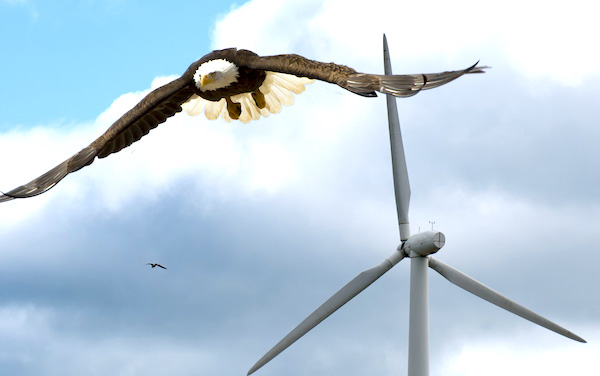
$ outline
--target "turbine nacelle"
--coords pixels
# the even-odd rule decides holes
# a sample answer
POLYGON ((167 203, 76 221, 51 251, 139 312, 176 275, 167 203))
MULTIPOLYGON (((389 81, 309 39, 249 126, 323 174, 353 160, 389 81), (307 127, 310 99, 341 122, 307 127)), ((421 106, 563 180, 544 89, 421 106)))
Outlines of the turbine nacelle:
POLYGON ((445 243, 445 237, 443 233, 438 231, 426 231, 409 237, 409 239, 405 241, 401 247, 401 251, 408 257, 425 257, 435 253, 443 247, 445 243))

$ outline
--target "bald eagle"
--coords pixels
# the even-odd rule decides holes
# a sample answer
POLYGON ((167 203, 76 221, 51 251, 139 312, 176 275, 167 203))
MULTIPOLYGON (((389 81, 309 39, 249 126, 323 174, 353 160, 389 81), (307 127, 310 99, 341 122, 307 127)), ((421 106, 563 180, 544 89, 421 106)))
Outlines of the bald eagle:
POLYGON ((230 48, 211 52, 189 66, 182 76, 152 91, 135 106, 121 117, 101 136, 73 156, 46 173, 26 184, 0 195, 0 202, 35 196, 48 191, 68 174, 91 164, 96 157, 103 158, 119 151, 135 142, 168 118, 183 110, 193 116, 203 112, 208 119, 216 119, 220 116, 227 121, 237 120, 247 122, 281 111, 281 105, 293 104, 293 93, 298 94, 305 90, 305 85, 316 79, 337 85, 353 93, 367 97, 377 97, 376 91, 398 97, 409 97, 423 90, 437 87, 468 73, 482 73, 485 67, 478 67, 477 63, 463 70, 429 74, 397 75, 380 75, 360 73, 347 66, 311 60, 295 54, 260 56, 248 50, 230 48))

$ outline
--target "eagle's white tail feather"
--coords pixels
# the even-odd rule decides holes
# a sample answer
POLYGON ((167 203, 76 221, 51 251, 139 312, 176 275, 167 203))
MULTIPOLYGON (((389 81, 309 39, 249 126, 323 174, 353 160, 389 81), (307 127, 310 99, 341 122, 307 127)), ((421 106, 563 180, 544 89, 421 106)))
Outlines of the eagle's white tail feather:
POLYGON ((272 74, 273 82, 280 87, 285 88, 297 94, 302 93, 305 89, 305 84, 309 84, 314 81, 305 77, 299 77, 292 75, 280 73, 273 72, 272 74))
POLYGON ((280 103, 287 106, 292 105, 294 102, 294 98, 291 92, 288 90, 275 85, 274 85, 271 90, 270 94, 273 94, 280 103))
POLYGON ((265 79, 259 89, 265 95, 269 93, 273 84, 273 72, 267 72, 266 78, 265 79))
POLYGON ((250 93, 244 93, 231 97, 232 101, 235 102, 240 103, 241 107, 241 114, 239 118, 242 123, 247 123, 252 120, 257 120, 260 118, 261 114, 260 110, 256 104, 250 93))
POLYGON ((209 120, 216 120, 221 112, 223 111, 224 107, 226 107, 226 100, 223 98, 217 102, 213 101, 207 101, 207 103, 205 106, 204 112, 206 116, 209 120))
MULTIPOLYGON (((259 89, 264 96, 265 100, 265 107, 261 109, 257 105, 250 93, 239 94, 231 97, 232 102, 240 103, 241 107, 241 114, 239 118, 241 122, 246 123, 252 120, 258 120, 261 116, 268 117, 270 113, 277 113, 281 111, 282 105, 292 105, 294 102, 294 97, 292 93, 299 94, 305 90, 305 85, 313 82, 314 80, 303 77, 297 77, 293 75, 267 71, 266 77, 259 89)), ((229 123, 232 119, 227 109, 226 101, 224 98, 217 102, 206 100, 194 94, 184 103, 181 106, 189 115, 194 116, 198 115, 204 111, 206 117, 210 120, 214 120, 220 116, 229 123)))
POLYGON ((260 119, 261 113, 260 109, 256 104, 254 100, 251 96, 252 95, 247 95, 244 99, 245 103, 245 107, 249 109, 253 120, 257 120, 260 119))
POLYGON ((224 121, 225 120, 226 122, 230 122, 233 120, 230 116, 228 111, 227 106, 223 106, 222 110, 221 111, 221 115, 224 121))
POLYGON ((265 94, 265 100, 266 104, 265 106, 265 110, 271 113, 279 113, 281 110, 281 104, 273 94, 269 93, 270 94, 265 94))
POLYGON ((195 94, 193 94, 186 102, 181 105, 182 109, 187 112, 189 116, 194 116, 198 115, 203 112, 206 104, 207 100, 204 99, 195 94))

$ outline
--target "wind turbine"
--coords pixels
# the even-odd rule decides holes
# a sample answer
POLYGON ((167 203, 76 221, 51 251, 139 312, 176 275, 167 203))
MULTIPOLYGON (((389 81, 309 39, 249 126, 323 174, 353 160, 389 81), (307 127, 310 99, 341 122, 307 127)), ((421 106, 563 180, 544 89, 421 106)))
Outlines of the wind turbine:
MULTIPOLYGON (((429 376, 428 274, 427 267, 432 268, 452 283, 483 299, 532 322, 571 339, 585 343, 585 340, 564 328, 511 300, 454 268, 432 257, 445 243, 445 235, 438 231, 428 231, 411 236, 408 217, 410 197, 410 187, 395 98, 386 95, 388 114, 395 194, 401 243, 391 255, 379 264, 362 272, 326 301, 272 348, 249 370, 248 375, 252 374, 333 313, 370 285, 404 258, 410 258, 411 263, 410 272, 409 342, 408 361, 408 376, 429 376)), ((384 34, 384 66, 386 75, 392 74, 386 38, 384 34)))

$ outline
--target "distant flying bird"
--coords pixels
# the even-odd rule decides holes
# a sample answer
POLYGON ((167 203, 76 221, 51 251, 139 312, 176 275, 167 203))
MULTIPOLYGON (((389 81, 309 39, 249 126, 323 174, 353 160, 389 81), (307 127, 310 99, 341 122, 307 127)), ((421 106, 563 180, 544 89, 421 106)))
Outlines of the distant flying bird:
POLYGON ((197 115, 204 111, 207 118, 212 120, 221 116, 225 121, 239 120, 245 123, 281 111, 281 105, 291 105, 294 99, 292 92, 298 94, 304 91, 304 86, 315 79, 338 85, 346 90, 365 97, 376 97, 376 91, 398 97, 409 97, 423 90, 437 87, 468 73, 482 73, 485 67, 472 66, 463 70, 429 74, 397 75, 380 75, 360 73, 347 66, 310 60, 296 54, 261 56, 247 50, 231 48, 211 52, 192 64, 180 78, 154 90, 120 118, 102 135, 75 155, 36 179, 0 196, 0 202, 30 197, 46 192, 53 187, 68 174, 91 164, 96 157, 103 158, 132 144, 168 118, 185 109, 188 114, 197 115))
POLYGON ((164 269, 168 269, 167 268, 159 264, 155 263, 148 263, 145 265, 151 265, 152 268, 159 267, 164 269))

